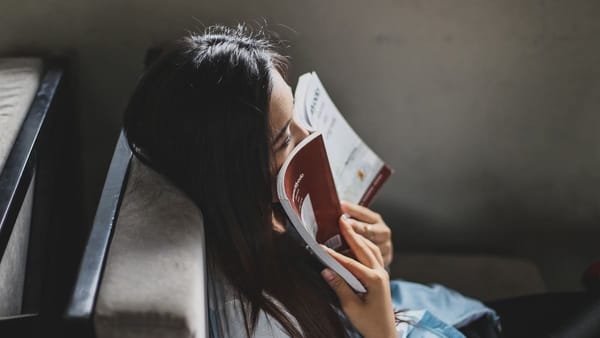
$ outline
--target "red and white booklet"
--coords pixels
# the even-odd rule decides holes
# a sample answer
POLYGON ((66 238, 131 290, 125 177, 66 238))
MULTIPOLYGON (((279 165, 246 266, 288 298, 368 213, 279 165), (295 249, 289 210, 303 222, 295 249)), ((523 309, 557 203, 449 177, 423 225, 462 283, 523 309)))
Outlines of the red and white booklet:
POLYGON ((277 178, 277 193, 282 206, 288 217, 300 236, 306 243, 306 247, 325 265, 342 277, 356 292, 363 293, 367 291, 357 278, 322 249, 320 243, 340 252, 348 248, 339 231, 339 218, 341 214, 340 198, 353 203, 368 205, 384 182, 392 173, 391 169, 362 141, 341 115, 325 91, 322 85, 314 73, 309 73, 300 77, 295 96, 295 118, 312 133, 295 147, 282 166, 277 178))
POLYGON ((302 74, 298 81, 295 94, 294 117, 307 129, 311 131, 319 131, 324 135, 326 149, 339 197, 343 200, 365 206, 369 205, 383 184, 392 173, 392 169, 374 152, 367 146, 344 118, 327 93, 323 85, 315 72, 302 74))

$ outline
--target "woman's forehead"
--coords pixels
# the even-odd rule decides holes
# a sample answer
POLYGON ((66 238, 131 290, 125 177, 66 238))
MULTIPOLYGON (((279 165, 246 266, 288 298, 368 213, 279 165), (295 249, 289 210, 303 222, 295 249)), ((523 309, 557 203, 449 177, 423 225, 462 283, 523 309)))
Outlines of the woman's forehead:
POLYGON ((276 71, 272 71, 272 85, 271 96, 269 106, 269 118, 271 127, 273 133, 277 133, 293 116, 293 97, 291 89, 280 74, 276 71))

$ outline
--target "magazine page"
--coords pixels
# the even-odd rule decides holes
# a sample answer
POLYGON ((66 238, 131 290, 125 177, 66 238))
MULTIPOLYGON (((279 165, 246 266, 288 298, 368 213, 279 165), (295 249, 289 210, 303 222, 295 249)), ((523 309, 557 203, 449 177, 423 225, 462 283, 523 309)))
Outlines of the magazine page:
POLYGON ((323 134, 332 172, 339 197, 349 202, 364 205, 369 205, 376 193, 393 171, 364 143, 340 113, 327 93, 315 72, 305 74, 300 77, 296 88, 294 112, 296 118, 307 130, 318 130, 323 134))
POLYGON ((321 133, 315 132, 298 144, 283 164, 277 178, 277 193, 282 206, 288 217, 300 236, 307 244, 307 248, 324 264, 336 272, 357 292, 366 292, 361 283, 347 270, 321 248, 319 243, 336 250, 341 251, 348 248, 339 231, 339 218, 342 213, 325 148, 323 137, 321 133))

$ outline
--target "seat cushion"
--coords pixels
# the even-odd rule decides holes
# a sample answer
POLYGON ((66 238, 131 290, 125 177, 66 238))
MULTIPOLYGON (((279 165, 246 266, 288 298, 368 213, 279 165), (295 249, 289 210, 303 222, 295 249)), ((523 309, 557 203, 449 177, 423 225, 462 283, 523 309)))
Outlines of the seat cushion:
POLYGON ((37 91, 41 77, 42 69, 42 63, 41 59, 35 58, 0 58, 0 168, 1 171, 12 146, 37 91))
POLYGON ((98 337, 147 337, 203 337, 207 335, 207 327, 204 237, 202 218, 199 210, 185 195, 175 188, 164 178, 134 159, 131 164, 128 181, 110 246, 95 309, 95 329, 98 337))
MULTIPOLYGON (((3 169, 6 161, 37 91, 42 73, 42 60, 37 58, 0 58, 0 173, 3 169)), ((16 315, 21 313, 29 237, 30 223, 33 194, 33 178, 24 201, 19 212, 5 252, 0 263, 0 316, 16 315)))
POLYGON ((7 316, 11 316, 21 314, 27 258, 33 199, 34 183, 35 179, 32 178, 20 210, 18 214, 2 260, 0 262, 0 317, 7 316))

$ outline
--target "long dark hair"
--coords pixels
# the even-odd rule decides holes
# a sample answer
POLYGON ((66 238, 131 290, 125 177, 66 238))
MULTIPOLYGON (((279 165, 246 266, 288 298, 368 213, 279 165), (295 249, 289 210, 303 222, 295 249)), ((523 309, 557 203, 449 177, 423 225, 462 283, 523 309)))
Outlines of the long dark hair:
POLYGON ((343 337, 347 334, 338 315, 339 309, 334 295, 322 279, 311 256, 291 239, 290 234, 274 234, 272 220, 272 152, 268 112, 271 90, 271 71, 278 71, 285 75, 285 59, 275 52, 272 44, 260 34, 252 33, 242 25, 232 29, 214 25, 200 35, 192 34, 178 40, 164 50, 142 75, 124 116, 124 128, 131 147, 137 157, 170 180, 193 200, 203 213, 209 262, 228 280, 241 303, 247 335, 253 334, 261 310, 276 319, 291 337, 343 337))

